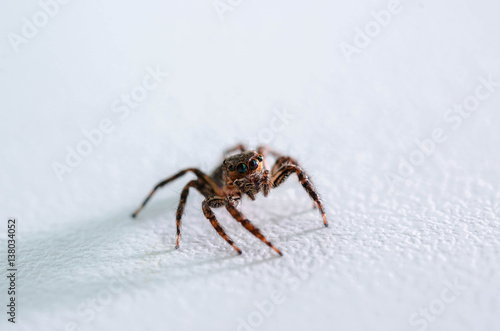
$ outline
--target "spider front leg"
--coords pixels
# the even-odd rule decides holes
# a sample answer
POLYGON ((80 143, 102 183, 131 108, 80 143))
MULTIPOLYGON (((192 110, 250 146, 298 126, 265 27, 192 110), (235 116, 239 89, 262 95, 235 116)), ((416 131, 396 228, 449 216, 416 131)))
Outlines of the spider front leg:
POLYGON ((263 160, 264 169, 269 169, 266 156, 269 154, 273 155, 276 158, 280 158, 282 155, 274 150, 264 145, 262 145, 257 148, 257 152, 262 155, 263 155, 264 159, 263 160))
POLYGON ((291 174, 296 173, 300 182, 306 191, 317 206, 322 216, 325 227, 328 227, 327 217, 325 212, 321 201, 317 192, 312 183, 309 179, 306 172, 300 167, 295 163, 293 159, 286 157, 282 157, 277 160, 276 164, 273 168, 271 180, 271 187, 275 188, 282 184, 291 174))
POLYGON ((189 189, 192 187, 196 188, 199 192, 203 194, 203 192, 202 188, 197 180, 193 180, 186 184, 181 193, 180 199, 176 214, 176 244, 175 248, 178 249, 180 244, 181 232, 181 228, 182 226, 181 221, 182 217, 189 193, 189 189))
POLYGON ((269 193, 271 185, 270 174, 269 170, 265 170, 263 176, 263 189, 262 187, 264 197, 267 197, 269 193))
POLYGON ((217 186, 211 178, 198 169, 194 168, 190 168, 183 170, 176 174, 162 181, 156 185, 143 202, 135 212, 131 215, 134 219, 138 214, 145 206, 157 190, 190 171, 194 173, 203 184, 209 186, 215 190, 217 190, 217 186))
POLYGON ((227 200, 226 204, 226 208, 231 215, 240 223, 251 233, 262 241, 275 251, 281 256, 284 255, 270 242, 269 242, 256 226, 255 226, 247 219, 244 216, 236 207, 236 203, 232 200, 227 200))
POLYGON ((219 235, 225 239, 238 253, 238 254, 242 254, 242 251, 235 245, 233 241, 226 233, 216 218, 211 208, 217 208, 225 205, 226 201, 225 197, 215 196, 207 198, 203 201, 202 206, 203 212, 205 216, 210 222, 219 235))

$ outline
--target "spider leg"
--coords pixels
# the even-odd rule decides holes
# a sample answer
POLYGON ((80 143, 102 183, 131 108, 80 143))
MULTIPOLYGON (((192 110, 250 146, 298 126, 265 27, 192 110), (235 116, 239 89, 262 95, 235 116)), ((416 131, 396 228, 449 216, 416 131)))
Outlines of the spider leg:
POLYGON ((211 208, 215 208, 223 206, 226 202, 224 197, 217 196, 213 196, 205 199, 202 204, 203 213, 220 236, 224 238, 238 253, 238 254, 242 254, 242 251, 236 246, 231 238, 227 235, 225 231, 216 218, 211 208))
MULTIPOLYGON (((297 166, 300 166, 296 160, 290 157, 286 156, 279 156, 272 170, 274 175, 284 164, 293 164, 297 166)), ((316 202, 314 201, 312 201, 312 208, 314 209, 318 207, 316 202)), ((274 156, 279 155, 277 154, 273 154, 274 156)), ((312 182, 309 178, 309 182, 310 180, 312 185, 312 182)))
POLYGON ((300 167, 299 163, 293 158, 286 156, 281 156, 277 158, 277 159, 271 170, 271 176, 273 176, 286 165, 290 165, 291 164, 300 167))
POLYGON ((271 178, 271 187, 275 188, 282 184, 291 174, 296 173, 301 184, 317 206, 322 216, 325 227, 328 227, 328 224, 325 212, 317 191, 314 187, 307 174, 301 167, 296 164, 292 158, 286 157, 282 157, 277 160, 275 165, 273 166, 271 178))
POLYGON ((168 178, 157 184, 146 198, 141 205, 132 215, 134 219, 137 215, 144 207, 154 194, 156 190, 164 186, 174 180, 182 176, 190 171, 194 173, 202 183, 211 186, 215 192, 219 191, 217 184, 208 176, 202 172, 198 169, 194 168, 190 168, 183 170, 176 174, 168 178))
POLYGON ((226 204, 226 208, 231 215, 240 223, 251 233, 262 241, 275 251, 281 256, 283 255, 272 243, 268 241, 256 226, 255 226, 247 219, 244 216, 236 207, 235 203, 230 199, 226 204))
POLYGON ((258 146, 257 151, 260 154, 264 157, 263 161, 264 169, 269 169, 268 166, 268 164, 266 156, 269 154, 273 156, 278 159, 278 158, 282 157, 282 154, 272 149, 265 145, 260 145, 262 146, 258 146))
POLYGON ((269 170, 265 170, 263 176, 263 193, 264 197, 267 197, 270 191, 271 183, 270 178, 270 174, 269 170))
POLYGON ((233 152, 238 151, 243 152, 247 150, 246 145, 243 144, 239 144, 231 148, 225 150, 223 154, 225 156, 233 152))
POLYGON ((262 146, 258 146, 257 151, 258 153, 263 155, 264 157, 268 154, 270 154, 277 158, 281 157, 282 155, 282 154, 276 151, 265 145, 260 145, 262 146))
POLYGON ((193 187, 193 188, 197 189, 200 193, 206 197, 207 193, 203 186, 198 180, 193 180, 186 184, 181 193, 180 199, 176 214, 176 244, 175 248, 178 249, 180 244, 181 232, 181 225, 182 227, 181 221, 182 217, 189 193, 189 189, 193 187))

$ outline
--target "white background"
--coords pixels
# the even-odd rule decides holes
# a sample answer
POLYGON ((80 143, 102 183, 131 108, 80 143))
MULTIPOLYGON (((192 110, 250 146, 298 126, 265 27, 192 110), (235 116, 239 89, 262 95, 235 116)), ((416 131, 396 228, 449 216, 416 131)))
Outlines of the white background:
POLYGON ((495 1, 401 1, 398 12, 359 52, 346 58, 341 46, 354 45, 357 28, 364 29, 375 21, 371 13, 388 9, 389 1, 232 1, 231 10, 219 15, 212 1, 73 1, 62 6, 37 33, 16 49, 9 40, 13 33, 22 36, 23 25, 42 9, 36 0, 20 2, 2 1, 0 8, 0 122, 0 215, 2 222, 0 246, 6 249, 6 217, 18 217, 18 312, 16 325, 7 324, 5 265, 2 261, 0 329, 4 330, 130 330, 492 330, 500 328, 500 247, 499 206, 500 153, 499 119, 500 91, 498 87, 459 123, 444 120, 448 110, 474 94, 482 79, 500 81, 500 5, 495 1), (297 158, 311 176, 325 202, 331 226, 326 229, 294 175, 266 199, 244 200, 241 209, 285 255, 280 258, 220 209, 215 214, 244 253, 240 256, 214 231, 201 212, 201 195, 191 192, 185 214, 181 248, 175 251, 175 212, 182 186, 193 177, 189 174, 159 192, 136 221, 128 217, 157 182, 186 167, 198 167, 209 173, 221 160, 221 150, 239 142, 254 144, 264 142, 297 158), (55 162, 64 164, 68 148, 75 149, 85 138, 82 130, 95 130, 104 118, 109 118, 115 128, 60 181, 53 169, 55 162), (125 119, 112 110, 112 104, 141 84, 149 68, 157 68, 169 74, 125 119), (422 159, 414 140, 427 140, 438 127, 447 138, 422 159), (279 122, 276 111, 292 114, 285 122, 279 122))

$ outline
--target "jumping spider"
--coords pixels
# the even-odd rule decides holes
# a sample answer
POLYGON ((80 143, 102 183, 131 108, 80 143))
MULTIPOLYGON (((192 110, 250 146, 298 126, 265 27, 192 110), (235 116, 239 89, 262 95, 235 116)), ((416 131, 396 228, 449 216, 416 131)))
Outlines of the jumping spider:
POLYGON ((241 255, 242 252, 225 232, 213 213, 212 208, 225 207, 231 215, 249 231, 279 254, 283 255, 277 248, 262 235, 261 231, 250 222, 237 208, 239 201, 245 193, 250 199, 255 200, 255 195, 261 192, 267 197, 271 188, 276 188, 286 180, 291 174, 296 173, 300 182, 314 202, 314 206, 318 207, 323 219, 324 227, 328 226, 326 215, 321 201, 316 190, 305 172, 292 157, 282 155, 261 145, 256 151, 247 149, 241 144, 224 152, 226 157, 220 166, 209 176, 195 168, 187 168, 157 184, 141 205, 132 215, 134 219, 151 198, 155 191, 190 171, 196 175, 197 179, 189 182, 182 191, 176 215, 176 222, 177 232, 175 249, 179 247, 181 232, 181 221, 190 188, 192 187, 199 191, 205 198, 202 204, 203 213, 217 232, 221 236, 241 255), (266 154, 272 155, 277 159, 270 172, 267 168, 265 158, 266 154), (234 151, 241 151, 237 154, 226 156, 234 151))

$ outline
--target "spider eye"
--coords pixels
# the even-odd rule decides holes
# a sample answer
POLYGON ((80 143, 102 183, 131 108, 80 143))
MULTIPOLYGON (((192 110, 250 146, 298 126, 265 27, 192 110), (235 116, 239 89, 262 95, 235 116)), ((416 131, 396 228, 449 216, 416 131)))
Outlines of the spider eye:
POLYGON ((238 163, 237 169, 238 173, 243 174, 248 171, 248 166, 244 163, 240 163, 239 165, 238 163))
POLYGON ((259 165, 257 160, 253 159, 249 162, 249 167, 252 171, 253 170, 257 169, 259 165))
POLYGON ((234 164, 233 166, 232 164, 228 166, 228 170, 232 172, 233 171, 235 170, 234 164))
POLYGON ((261 163, 263 161, 263 157, 264 156, 260 155, 259 154, 258 159, 261 163))

